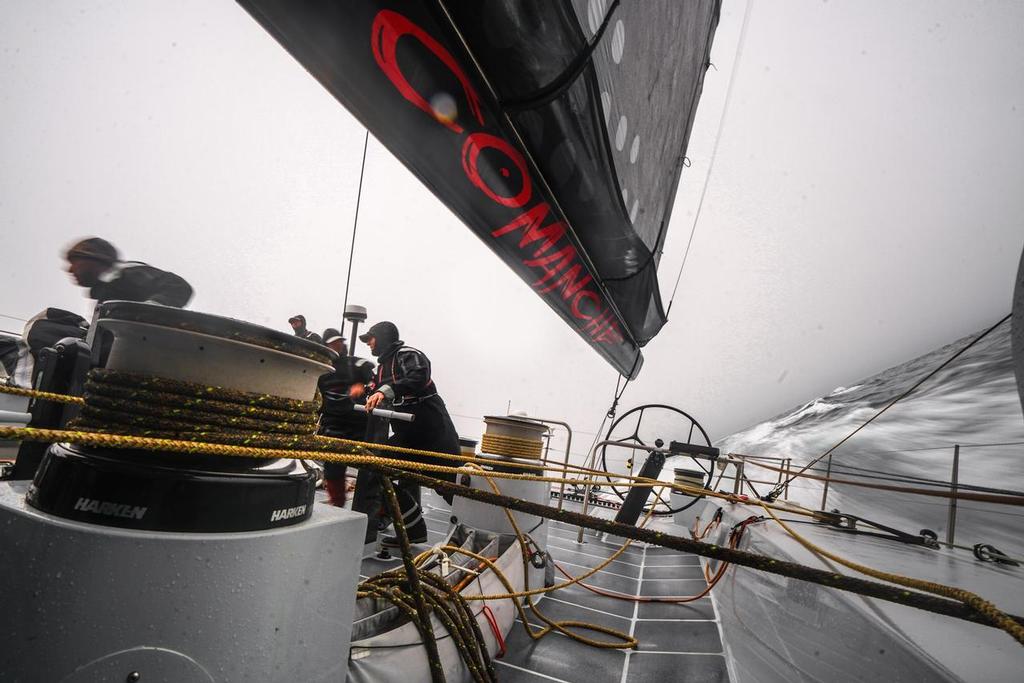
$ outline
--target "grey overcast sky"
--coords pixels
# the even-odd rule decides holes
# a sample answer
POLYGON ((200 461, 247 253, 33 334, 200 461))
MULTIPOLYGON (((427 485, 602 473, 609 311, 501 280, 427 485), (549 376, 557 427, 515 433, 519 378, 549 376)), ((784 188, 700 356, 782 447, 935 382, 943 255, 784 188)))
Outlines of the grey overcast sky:
MULTIPOLYGON (((626 390, 622 408, 648 402, 672 403, 694 415, 717 438, 986 326, 1007 313, 1024 234, 1024 2, 787 1, 755 2, 702 213, 668 326, 647 348, 642 376, 626 390)), ((97 234, 112 240, 124 255, 185 275, 198 292, 190 307, 287 330, 286 318, 301 311, 318 330, 339 320, 364 130, 238 6, 226 0, 89 2, 8 0, 0 4, 0 223, 3 227, 0 313, 25 319, 48 305, 88 312, 83 294, 61 271, 60 249, 76 237, 97 234)), ((390 319, 433 360, 436 380, 463 434, 479 434, 478 416, 517 408, 570 421, 582 432, 594 431, 610 400, 616 374, 376 142, 370 141, 350 301, 367 305, 372 320, 390 319)), ((667 304, 708 169, 746 5, 726 0, 705 88, 659 273, 667 304)), ((0 329, 20 329, 20 322, 0 317, 0 329)), ((642 38, 626 30, 625 49, 642 38)))

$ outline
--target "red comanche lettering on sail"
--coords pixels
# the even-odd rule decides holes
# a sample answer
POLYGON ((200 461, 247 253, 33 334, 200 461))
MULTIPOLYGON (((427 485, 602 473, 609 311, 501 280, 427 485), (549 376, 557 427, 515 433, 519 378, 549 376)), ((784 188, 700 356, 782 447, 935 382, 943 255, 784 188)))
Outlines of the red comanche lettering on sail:
MULTIPOLYGON (((407 36, 415 39, 434 54, 458 80, 464 91, 471 113, 481 127, 485 125, 478 95, 456 60, 439 42, 405 16, 391 10, 382 10, 376 15, 372 28, 371 44, 374 56, 379 66, 403 97, 457 135, 467 135, 462 148, 462 167, 470 182, 497 204, 514 209, 524 209, 532 198, 532 182, 528 167, 521 153, 505 139, 486 132, 467 133, 457 121, 438 116, 426 99, 407 81, 398 64, 397 42, 407 36), (486 149, 500 151, 519 172, 523 185, 519 193, 512 197, 497 193, 481 176, 477 165, 480 153, 486 149)), ((549 203, 542 200, 491 233, 495 239, 520 230, 518 247, 523 265, 538 272, 538 278, 532 285, 541 295, 560 296, 586 335, 596 342, 617 344, 623 341, 618 321, 598 290, 580 258, 575 247, 566 237, 566 227, 562 220, 544 224, 551 210, 549 203)), ((504 177, 511 175, 506 167, 499 170, 504 177)))

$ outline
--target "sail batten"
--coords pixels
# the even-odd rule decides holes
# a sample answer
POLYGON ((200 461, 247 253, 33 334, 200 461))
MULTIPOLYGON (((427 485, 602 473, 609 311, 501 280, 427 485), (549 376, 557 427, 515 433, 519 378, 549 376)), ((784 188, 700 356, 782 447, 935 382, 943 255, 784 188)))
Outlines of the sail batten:
POLYGON ((657 262, 718 14, 718 0, 688 3, 661 0, 639 3, 569 0, 527 4, 500 0, 483 4, 466 0, 399 2, 372 0, 329 1, 239 0, 240 4, 554 310, 624 376, 635 377, 642 362, 640 350, 665 323, 657 279, 657 262))

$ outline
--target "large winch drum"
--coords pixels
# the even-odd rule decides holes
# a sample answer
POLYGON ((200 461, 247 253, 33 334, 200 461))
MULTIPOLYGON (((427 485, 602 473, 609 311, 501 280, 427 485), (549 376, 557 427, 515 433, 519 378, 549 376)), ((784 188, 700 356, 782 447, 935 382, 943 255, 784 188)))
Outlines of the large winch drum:
MULTIPOLYGON (((283 436, 286 441, 311 437, 316 430, 314 400, 319 376, 332 369, 333 350, 307 340, 239 320, 153 304, 113 301, 98 306, 89 341, 92 351, 91 385, 87 381, 83 416, 91 420, 85 429, 174 440, 194 440, 243 445, 280 445, 281 434, 261 434, 262 424, 274 429, 277 418, 258 420, 245 411, 268 404, 304 406, 280 421, 295 420, 295 430, 283 436), (223 417, 225 400, 243 412, 223 417), (121 383, 101 391, 104 376, 121 383), (154 396, 166 397, 166 402, 155 402, 154 396)), ((312 515, 316 474, 300 460, 241 458, 55 444, 48 449, 27 496, 27 504, 49 514, 99 525, 173 532, 223 532, 256 531, 301 523, 312 515)))
MULTIPOLYGON (((521 479, 488 478, 482 474, 461 474, 459 483, 489 492, 497 488, 501 494, 543 505, 550 505, 550 484, 541 478, 547 472, 536 468, 543 452, 543 438, 549 428, 543 424, 520 416, 485 416, 486 430, 482 437, 478 462, 483 461, 485 470, 532 476, 521 479)), ((496 533, 512 534, 515 530, 509 520, 509 512, 504 508, 457 496, 452 506, 452 521, 496 533)), ((546 519, 520 512, 511 512, 519 531, 530 536, 537 548, 543 550, 547 546, 548 526, 546 519)), ((530 585, 535 588, 546 581, 549 568, 542 553, 531 560, 530 585)))
POLYGON ((106 368, 255 393, 263 393, 298 400, 311 400, 315 393, 319 376, 331 370, 332 351, 313 342, 245 322, 180 309, 128 302, 111 302, 100 307, 92 336, 108 337, 109 351, 103 364, 106 368))
POLYGON ((105 432, 114 440, 126 436, 168 441, 163 451, 53 443, 46 452, 32 481, 0 481, 0 545, 9 559, 0 588, 0 631, 8 638, 0 653, 0 679, 16 681, 150 681, 343 680, 350 639, 353 611, 366 516, 314 501, 316 474, 299 458, 229 457, 191 451, 190 442, 298 447, 315 442, 317 378, 331 368, 331 350, 295 336, 236 320, 144 303, 108 302, 99 305, 90 340, 92 355, 81 414, 67 428, 78 433, 105 432))
POLYGON ((549 429, 546 425, 529 419, 524 416, 485 416, 484 421, 486 426, 481 445, 483 453, 487 453, 509 457, 529 459, 541 459, 543 451, 543 438, 549 429))

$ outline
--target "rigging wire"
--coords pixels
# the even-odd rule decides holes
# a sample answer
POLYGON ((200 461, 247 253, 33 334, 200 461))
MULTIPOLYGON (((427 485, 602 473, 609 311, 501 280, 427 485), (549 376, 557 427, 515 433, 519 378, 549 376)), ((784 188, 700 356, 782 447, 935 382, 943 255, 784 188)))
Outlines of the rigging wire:
MULTIPOLYGON (((943 488, 949 488, 954 485, 951 481, 890 472, 873 468, 868 468, 845 465, 834 464, 832 469, 840 474, 847 474, 868 479, 885 480, 911 484, 915 483, 943 488)), ((999 488, 958 482, 955 487, 964 490, 1010 495, 1024 496, 1024 491, 1020 490, 999 488)), ((827 472, 827 468, 821 467, 813 467, 811 471, 827 472)))
MULTIPOLYGON (((810 480, 860 487, 880 491, 890 491, 932 497, 962 500, 966 500, 1020 506, 1024 506, 1024 496, 981 493, 976 493, 963 489, 950 487, 939 488, 927 488, 898 486, 851 479, 843 479, 826 476, 813 475, 805 472, 801 472, 794 476, 810 480)), ((775 487, 781 486, 783 490, 778 493, 774 491, 766 496, 757 496, 761 500, 773 500, 785 491, 786 482, 783 481, 775 487)), ((755 466, 785 475, 785 470, 765 464, 749 461, 755 466)))
POLYGON ((702 188, 690 233, 665 315, 667 319, 671 310, 692 243, 697 225, 701 215, 703 206, 727 115, 732 99, 737 74, 742 57, 743 48, 746 38, 752 6, 752 0, 747 0, 734 60, 731 71, 724 104, 720 117, 718 128, 709 161, 704 183, 702 188))
MULTIPOLYGON (((922 477, 883 470, 877 468, 863 467, 834 463, 831 468, 840 474, 844 473, 862 478, 910 484, 919 484, 949 489, 952 485, 952 481, 922 477)), ((1024 490, 1005 489, 958 482, 957 488, 971 491, 1009 495, 1024 496, 1024 490)), ((759 466, 762 459, 758 456, 731 452, 730 456, 742 457, 748 463, 759 466)), ((809 467, 807 471, 827 473, 829 468, 819 467, 809 467)))
MULTIPOLYGON (((845 474, 862 478, 884 481, 890 481, 907 484, 915 484, 949 489, 954 485, 951 481, 891 473, 865 468, 841 465, 833 465, 832 470, 840 475, 845 474), (872 475, 867 472, 878 472, 872 475)), ((1024 491, 983 486, 958 482, 955 487, 962 490, 1007 495, 1024 496, 1024 491)), ((828 472, 827 468, 815 467, 810 471, 821 472, 828 472)))
POLYGON ((982 448, 1011 446, 1024 445, 1024 441, 1012 441, 1010 442, 1001 442, 974 444, 956 444, 950 443, 942 446, 938 446, 911 448, 896 450, 880 451, 874 452, 877 454, 883 454, 904 453, 928 451, 943 450, 951 449, 955 445, 959 445, 961 449, 974 448, 982 448))
MULTIPOLYGON (((623 375, 617 375, 616 386, 613 395, 613 400, 609 409, 602 418, 600 425, 594 434, 594 438, 585 456, 585 462, 594 455, 594 449, 603 432, 605 424, 609 418, 614 418, 617 408, 618 403, 631 380, 627 378, 624 384, 622 384, 623 375)), ((589 461, 593 464, 593 460, 589 461)))
POLYGON ((804 473, 812 466, 831 454, 843 444, 901 400, 912 393, 927 381, 958 358, 993 331, 1011 318, 1012 313, 1007 315, 979 335, 956 353, 930 372, 911 387, 888 403, 871 417, 826 451, 814 459, 784 481, 779 483, 768 495, 767 499, 771 501, 778 497, 785 486, 804 473))
MULTIPOLYGON (((363 184, 368 145, 369 132, 367 128, 365 135, 364 144, 359 181, 352 234, 352 239, 350 248, 348 268, 346 279, 345 290, 342 312, 344 322, 344 313, 347 309, 347 304, 352 266, 354 258, 354 251, 358 222, 359 211, 361 199, 361 192, 363 184)), ((344 323, 342 323, 342 328, 344 328, 344 323)), ((353 345, 355 340, 352 340, 353 345)))
POLYGON ((628 377, 623 385, 622 383, 620 390, 620 382, 622 378, 622 375, 617 376, 616 389, 613 395, 613 401, 607 413, 607 417, 610 419, 614 419, 617 409, 618 403, 622 396, 626 388, 631 380, 628 377))

